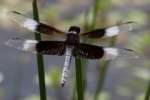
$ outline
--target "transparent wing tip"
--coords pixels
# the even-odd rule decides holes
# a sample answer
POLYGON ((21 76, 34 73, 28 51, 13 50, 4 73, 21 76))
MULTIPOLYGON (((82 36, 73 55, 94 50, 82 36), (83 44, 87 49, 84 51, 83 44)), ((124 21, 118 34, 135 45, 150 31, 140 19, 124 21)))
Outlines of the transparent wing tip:
POLYGON ((10 18, 12 20, 18 23, 19 24, 23 22, 25 20, 24 15, 23 15, 20 13, 16 11, 10 11, 9 10, 8 15, 10 18))
POLYGON ((139 56, 138 53, 131 49, 123 48, 111 48, 107 47, 109 48, 104 48, 104 57, 107 61, 108 60, 114 59, 118 57, 125 58, 130 58, 137 59, 141 57, 139 56))
POLYGON ((38 23, 38 22, 30 18, 29 18, 22 14, 16 11, 11 11, 9 12, 10 18, 10 19, 14 21, 21 26, 31 31, 35 31, 37 27, 38 23))
POLYGON ((135 51, 131 49, 124 48, 120 48, 118 49, 119 55, 117 55, 121 57, 134 58, 135 59, 140 58, 139 54, 135 51))
POLYGON ((23 15, 19 12, 15 11, 8 11, 7 15, 8 13, 8 16, 12 17, 15 16, 19 16, 17 15, 21 16, 19 15, 25 16, 23 15))
POLYGON ((37 51, 35 49, 35 47, 38 42, 35 40, 23 40, 19 38, 14 38, 10 39, 3 44, 9 47, 15 48, 19 50, 33 52, 37 51))
POLYGON ((11 13, 20 14, 22 13, 15 11, 10 11, 11 13))
POLYGON ((124 22, 118 23, 118 26, 120 26, 120 29, 125 30, 132 31, 134 28, 135 24, 137 24, 137 22, 133 21, 128 21, 124 22))
POLYGON ((8 14, 17 14, 21 15, 21 13, 16 11, 9 11, 8 14))
POLYGON ((121 22, 117 24, 119 25, 130 24, 134 24, 138 22, 132 21, 124 21, 126 22, 121 22))

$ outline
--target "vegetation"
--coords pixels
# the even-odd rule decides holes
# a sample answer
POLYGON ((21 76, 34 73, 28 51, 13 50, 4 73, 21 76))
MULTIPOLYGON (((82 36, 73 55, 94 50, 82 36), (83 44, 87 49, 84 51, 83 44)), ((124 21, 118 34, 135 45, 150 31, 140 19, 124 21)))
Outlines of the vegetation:
MULTIPOLYGON (((45 80, 45 76, 44 65, 43 56, 39 54, 37 54, 37 59, 38 73, 39 81, 40 95, 40 99, 42 100, 46 100, 46 93, 45 80)), ((37 21, 39 22, 39 17, 37 4, 37 0, 33 0, 33 18, 37 21)), ((37 33, 35 33, 35 39, 39 41, 41 40, 41 35, 37 33)))

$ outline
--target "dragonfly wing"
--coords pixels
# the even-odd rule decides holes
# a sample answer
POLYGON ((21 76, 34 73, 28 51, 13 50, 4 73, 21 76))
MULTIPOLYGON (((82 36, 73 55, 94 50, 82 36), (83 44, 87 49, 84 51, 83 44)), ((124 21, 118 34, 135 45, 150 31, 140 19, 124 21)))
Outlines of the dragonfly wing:
POLYGON ((81 43, 81 45, 80 43, 75 51, 74 56, 78 56, 82 58, 91 59, 97 59, 102 58, 104 54, 104 50, 103 47, 94 46, 94 45, 85 44, 81 43))
POLYGON ((132 27, 132 24, 135 22, 124 22, 126 23, 121 23, 117 25, 114 25, 110 27, 105 28, 95 29, 95 30, 83 33, 81 33, 81 36, 86 36, 90 38, 98 38, 107 37, 111 37, 119 35, 121 32, 126 31, 131 31, 132 27))
POLYGON ((117 48, 113 47, 104 47, 104 51, 105 51, 103 58, 107 60, 109 60, 118 58, 122 57, 120 58, 127 58, 127 59, 131 58, 135 59, 139 58, 138 54, 133 50, 125 48, 119 48, 115 47, 117 48))
POLYGON ((36 48, 35 48, 37 43, 39 42, 35 40, 27 40, 19 38, 13 38, 11 39, 10 39, 4 43, 6 46, 10 47, 15 48, 22 51, 27 51, 31 52, 36 53, 36 48))
POLYGON ((15 48, 19 50, 30 52, 37 53, 44 55, 63 55, 65 51, 65 49, 64 42, 58 41, 42 41, 32 40, 28 40, 16 38, 14 39, 9 39, 6 43, 5 41, 5 45, 11 47, 15 48))
POLYGON ((29 18, 22 14, 18 12, 14 11, 10 12, 10 14, 12 16, 10 16, 12 20, 13 20, 21 26, 31 31, 36 32, 37 32, 49 35, 57 34, 60 35, 65 35, 66 33, 55 28, 49 25, 44 24, 36 21, 30 18, 29 18))
POLYGON ((136 53, 132 50, 124 48, 115 48, 99 46, 92 45, 86 44, 81 43, 78 47, 78 49, 76 51, 74 56, 78 56, 82 58, 93 59, 98 59, 103 58, 107 60, 114 59, 118 57, 123 57, 134 56, 135 58, 136 54, 136 53))
POLYGON ((36 50, 39 54, 54 55, 60 55, 58 56, 64 55, 65 51, 65 43, 61 41, 39 41, 39 42, 36 46, 36 50))

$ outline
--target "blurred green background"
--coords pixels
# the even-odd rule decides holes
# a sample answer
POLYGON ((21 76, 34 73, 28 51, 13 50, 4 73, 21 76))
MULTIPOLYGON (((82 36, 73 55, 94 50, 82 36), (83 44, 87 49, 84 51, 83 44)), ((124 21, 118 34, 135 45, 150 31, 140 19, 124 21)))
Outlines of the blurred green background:
MULTIPOLYGON (((84 68, 85 84, 84 94, 85 100, 144 100, 144 98, 148 89, 150 77, 150 0, 81 0, 38 0, 39 11, 40 17, 41 22, 49 24, 54 26, 64 31, 68 30, 69 26, 76 25, 81 27, 82 32, 97 28, 110 26, 123 21, 135 21, 136 23, 133 27, 133 31, 129 32, 127 31, 117 36, 113 45, 123 47, 129 48, 135 50, 141 58, 136 59, 133 57, 122 58, 120 57, 114 60, 110 61, 105 64, 104 65, 105 61, 95 60, 91 60, 85 61, 86 63, 84 68)), ((32 0, 0 0, 0 44, 1 42, 0 49, 1 50, 0 55, 0 100, 39 100, 38 80, 37 75, 37 69, 36 64, 35 55, 16 50, 16 49, 7 47, 3 45, 4 42, 13 37, 33 38, 30 32, 20 27, 16 24, 11 22, 7 12, 13 10, 18 11, 32 18, 32 0), (25 32, 28 35, 24 35, 25 32)), ((48 100, 74 100, 75 92, 74 88, 75 72, 75 65, 73 60, 71 67, 70 77, 66 86, 62 89, 59 85, 59 80, 61 76, 62 67, 64 62, 64 57, 52 56, 44 56, 46 81, 47 93, 48 100)), ((43 39, 52 39, 55 37, 47 37, 43 36, 43 39)), ((90 42, 93 44, 99 44, 99 42, 90 42)), ((105 42, 110 45, 112 41, 105 42)))

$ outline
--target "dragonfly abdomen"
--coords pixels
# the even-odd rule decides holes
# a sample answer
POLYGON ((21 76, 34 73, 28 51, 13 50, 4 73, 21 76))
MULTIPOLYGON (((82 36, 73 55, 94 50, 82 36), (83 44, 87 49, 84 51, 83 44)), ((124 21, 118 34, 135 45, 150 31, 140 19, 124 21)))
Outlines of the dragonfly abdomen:
POLYGON ((65 60, 62 74, 61 81, 62 82, 60 82, 62 87, 64 87, 64 86, 66 82, 68 77, 68 73, 69 71, 72 58, 72 53, 73 47, 66 47, 65 58, 65 60))

